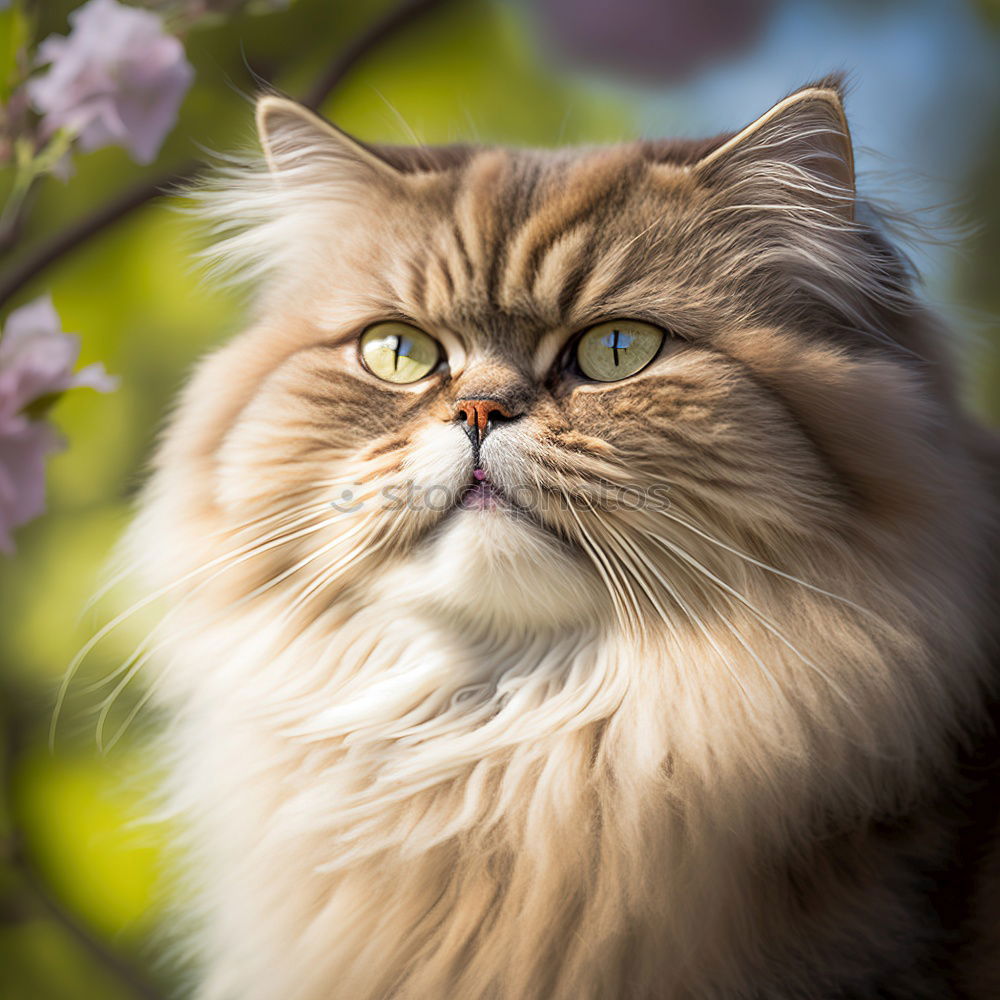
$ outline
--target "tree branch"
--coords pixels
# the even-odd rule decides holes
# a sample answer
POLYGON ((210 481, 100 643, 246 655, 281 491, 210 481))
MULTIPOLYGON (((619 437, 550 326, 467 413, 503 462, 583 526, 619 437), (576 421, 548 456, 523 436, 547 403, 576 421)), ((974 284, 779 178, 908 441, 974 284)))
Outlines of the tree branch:
POLYGON ((9 268, 0 278, 0 308, 25 285, 33 280, 51 265, 91 238, 162 194, 168 189, 194 176, 201 165, 193 161, 179 168, 140 182, 122 194, 110 200, 91 214, 59 232, 48 242, 9 268))
POLYGON ((407 25, 433 10, 444 6, 447 0, 404 0, 399 5, 391 9, 366 30, 354 39, 319 78, 302 101, 307 106, 316 110, 336 88, 367 55, 389 40, 407 25))
MULTIPOLYGON (((197 162, 190 163, 143 181, 61 232, 0 275, 0 308, 4 307, 16 294, 53 264, 93 237, 168 191, 194 178, 202 165, 197 162)), ((339 84, 370 54, 415 20, 437 8, 443 7, 449 0, 403 0, 352 41, 324 71, 305 97, 303 103, 312 108, 318 108, 339 84)))

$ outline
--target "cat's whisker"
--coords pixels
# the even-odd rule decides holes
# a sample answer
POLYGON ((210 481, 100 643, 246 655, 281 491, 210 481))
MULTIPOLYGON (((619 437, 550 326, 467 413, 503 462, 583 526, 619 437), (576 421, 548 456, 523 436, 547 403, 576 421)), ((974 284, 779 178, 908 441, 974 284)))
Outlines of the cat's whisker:
MULTIPOLYGON (((668 613, 661 600, 652 587, 646 574, 636 562, 625 547, 625 541, 620 533, 614 532, 605 525, 604 529, 606 533, 604 540, 614 549, 618 559, 622 562, 624 567, 641 588, 655 612, 672 636, 676 639, 677 635, 675 619, 668 613)), ((665 588, 671 597, 670 588, 665 588)))
POLYGON ((833 678, 817 664, 798 649, 777 625, 742 594, 717 576, 680 546, 651 534, 649 538, 666 550, 671 552, 698 571, 703 577, 734 598, 748 610, 761 624, 768 631, 800 659, 802 663, 815 672, 826 684, 852 710, 856 708, 853 701, 833 678))
MULTIPOLYGON (((613 529, 608 524, 601 516, 588 498, 584 496, 582 498, 586 503, 590 513, 601 526, 607 540, 617 547, 617 543, 622 541, 621 535, 613 529)), ((646 585, 645 579, 637 576, 633 571, 633 576, 644 590, 659 615, 668 627, 672 627, 672 623, 668 614, 646 585)), ((634 592, 629 587, 629 591, 633 605, 637 604, 634 592)), ((626 561, 625 566, 634 570, 634 564, 626 561)), ((619 547, 619 557, 622 555, 619 547)))
POLYGON ((126 580, 134 573, 130 567, 125 567, 114 574, 96 589, 94 594, 85 602, 76 620, 78 625, 84 617, 90 611, 117 586, 126 580))
MULTIPOLYGON (((579 539, 601 578, 612 601, 615 612, 621 626, 625 630, 632 630, 632 616, 627 609, 618 585, 618 577, 574 508, 571 499, 560 484, 558 488, 560 494, 565 501, 565 506, 577 524, 579 539)), ((633 593, 633 607, 635 602, 633 593)))
MULTIPOLYGON (((148 701, 148 695, 132 710, 125 724, 106 745, 102 739, 107 719, 116 701, 139 672, 160 650, 174 644, 178 639, 197 631, 224 616, 232 613, 244 604, 260 595, 262 590, 244 596, 222 608, 207 619, 200 619, 193 625, 172 633, 169 638, 150 645, 153 636, 147 637, 127 660, 101 681, 94 689, 105 685, 115 678, 125 674, 102 705, 97 726, 97 742, 102 751, 109 751, 124 734, 124 730, 148 701)), ((174 613, 180 610, 192 595, 188 595, 160 621, 157 631, 162 630, 174 613)), ((279 621, 289 617, 293 608, 288 608, 279 621)), ((271 586, 280 581, 269 581, 271 586)))
MULTIPOLYGON (((639 559, 681 609, 688 619, 710 644, 734 681, 742 692, 748 703, 755 704, 755 699, 752 693, 748 690, 735 665, 716 640, 707 624, 703 620, 688 604, 639 547, 630 543, 623 533, 614 530, 610 525, 605 525, 612 545, 619 547, 619 553, 632 568, 633 573, 640 579, 645 579, 635 562, 639 559), (620 547, 624 547, 632 553, 631 557, 621 552, 620 547)), ((676 636, 670 617, 656 598, 652 594, 651 590, 644 585, 644 589, 660 615, 672 633, 676 636)), ((768 678, 777 686, 772 674, 760 664, 768 678)), ((719 619, 725 621, 725 617, 720 614, 719 619)))
MULTIPOLYGON (((112 672, 86 690, 97 690, 125 674, 103 705, 98 722, 98 742, 103 748, 103 732, 106 720, 116 700, 143 666, 161 650, 175 642, 179 638, 198 630, 224 616, 231 613, 281 582, 287 576, 283 574, 278 578, 271 579, 267 584, 227 605, 205 620, 200 619, 193 625, 172 634, 170 638, 151 645, 155 632, 146 638, 129 657, 112 672)), ((217 571, 212 577, 200 583, 160 620, 156 631, 162 631, 172 618, 181 611, 197 592, 231 567, 226 566, 217 571)))
MULTIPOLYGON (((331 550, 354 538, 368 526, 363 521, 353 529, 343 534, 339 534, 333 539, 307 555, 246 595, 246 599, 254 599, 268 592, 276 586, 331 550)), ((330 519, 321 526, 327 527, 334 519, 330 519)))
POLYGON ((385 535, 371 549, 363 545, 357 552, 349 553, 329 566, 322 568, 291 601, 282 616, 283 620, 291 617, 294 612, 304 605, 312 595, 327 586, 341 576, 350 567, 362 559, 370 557, 386 545, 389 539, 389 535, 385 535))
POLYGON ((321 523, 287 535, 281 535, 290 527, 309 522, 310 516, 294 520, 294 525, 287 525, 272 533, 215 558, 183 575, 178 579, 150 593, 117 615, 97 631, 76 653, 63 675, 57 693, 49 730, 49 746, 54 749, 58 723, 71 684, 82 664, 97 645, 122 624, 137 613, 222 563, 226 563, 206 580, 200 582, 168 615, 172 615, 201 588, 247 560, 272 549, 324 528, 337 519, 333 517, 321 523))
MULTIPOLYGON (((94 694, 114 681, 130 668, 136 657, 143 655, 149 647, 155 631, 145 637, 124 661, 103 676, 86 685, 79 689, 82 695, 89 695, 94 694)), ((172 609, 163 616, 158 627, 161 627, 169 621, 176 609, 172 609)))
MULTIPOLYGON (((104 741, 104 732, 109 715, 118 699, 141 670, 163 644, 150 648, 144 655, 137 658, 127 670, 102 704, 99 715, 96 728, 96 739, 98 747, 102 752, 109 750, 120 737, 121 731, 117 734, 113 743, 109 746, 104 741)), ((139 701, 140 706, 150 696, 148 690, 139 701)), ((130 719, 135 717, 131 714, 130 719)))
POLYGON ((154 681, 132 707, 122 723, 107 743, 99 742, 101 753, 109 753, 123 737, 134 721, 154 696, 158 685, 154 681))
MULTIPOLYGON (((773 692, 787 702, 787 694, 777 680, 772 671, 768 668, 759 655, 730 620, 721 608, 714 608, 717 618, 738 643, 745 649, 767 681, 773 692)), ((668 581, 651 562, 647 560, 651 570, 656 576, 658 580, 678 602, 683 607, 685 603, 676 592, 677 588, 668 581)), ((731 674, 735 674, 736 670, 731 662, 727 662, 731 674)), ((641 550, 636 547, 636 552, 642 556, 641 550)), ((705 635, 703 623, 700 630, 705 635)))
POLYGON ((837 594, 764 562, 735 547, 724 542, 685 519, 668 510, 662 509, 657 512, 678 524, 710 543, 767 572, 797 584, 813 592, 841 603, 864 615, 869 616, 881 622, 882 618, 874 612, 841 595, 837 594))
MULTIPOLYGON (((309 512, 321 512, 330 508, 330 502, 326 500, 318 501, 314 498, 306 502, 267 515, 263 515, 250 519, 232 527, 221 528, 206 537, 234 536, 253 529, 257 529, 267 524, 274 523, 283 524, 286 519, 294 520, 296 516, 309 512)), ((315 486, 311 485, 306 493, 314 494, 315 486)))

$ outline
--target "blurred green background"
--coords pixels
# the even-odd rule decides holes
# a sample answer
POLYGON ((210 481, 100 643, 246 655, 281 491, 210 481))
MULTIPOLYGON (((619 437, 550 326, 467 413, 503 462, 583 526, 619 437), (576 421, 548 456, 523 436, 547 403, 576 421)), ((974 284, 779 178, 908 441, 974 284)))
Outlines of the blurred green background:
MULTIPOLYGON (((142 736, 152 721, 141 714, 110 752, 96 746, 97 715, 113 684, 97 687, 142 641, 141 622, 128 622, 95 648, 80 671, 50 752, 48 730, 57 684, 74 654, 109 616, 107 605, 85 610, 128 512, 163 416, 195 358, 240 327, 243 304, 236 296, 208 287, 191 259, 200 237, 168 198, 150 203, 64 257, 16 295, 8 309, 50 291, 67 330, 83 336, 83 363, 100 360, 123 381, 116 394, 70 393, 53 414, 69 445, 49 465, 49 513, 17 533, 17 555, 0 561, 0 697, 5 718, 4 795, 0 807, 0 999, 153 997, 183 990, 161 957, 160 932, 170 927, 169 829, 141 821, 156 774, 142 736)), ((835 69, 847 69, 853 81, 848 107, 859 146, 863 185, 913 211, 928 207, 947 239, 915 250, 931 297, 965 340, 968 401, 989 421, 1000 419, 1000 338, 995 321, 1000 303, 1000 5, 986 0, 795 0, 754 4, 756 21, 722 50, 692 64, 629 57, 627 32, 589 50, 573 36, 592 2, 543 4, 454 0, 435 5, 367 54, 323 105, 324 114, 363 139, 400 142, 472 140, 548 145, 615 141, 643 134, 709 134, 743 125, 792 88, 835 69)), ((223 151, 250 139, 251 70, 293 95, 304 95, 325 67, 392 4, 298 0, 271 13, 242 13, 190 32, 184 41, 197 78, 156 165, 140 169, 117 147, 75 157, 75 175, 65 183, 48 177, 37 192, 24 233, 0 262, 0 272, 137 180, 199 156, 199 146, 223 151)), ((36 6, 38 38, 65 32, 71 0, 49 0, 36 6)), ((128 686, 108 719, 106 736, 113 736, 142 694, 128 686)), ((639 39, 656 1, 619 7, 639 39)))

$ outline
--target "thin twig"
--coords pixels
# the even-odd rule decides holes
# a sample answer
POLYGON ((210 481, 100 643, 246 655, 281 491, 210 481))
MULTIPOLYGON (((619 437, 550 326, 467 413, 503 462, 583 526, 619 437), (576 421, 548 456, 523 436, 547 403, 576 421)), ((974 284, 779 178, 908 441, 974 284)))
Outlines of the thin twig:
POLYGON ((54 263, 93 237, 142 206, 154 200, 172 187, 194 176, 200 165, 193 161, 179 168, 140 182, 117 197, 112 199, 77 223, 57 233, 52 239, 14 265, 0 277, 0 308, 23 287, 54 263))
MULTIPOLYGON (((34 280, 49 267, 87 241, 138 209, 195 177, 202 165, 197 162, 193 162, 143 181, 60 233, 15 264, 0 277, 0 308, 4 307, 22 288, 34 280)), ((443 7, 448 0, 403 0, 347 45, 346 49, 330 64, 304 98, 303 103, 312 108, 318 108, 335 88, 372 52, 410 23, 437 8, 443 7)))
POLYGON ((400 4, 390 10, 365 31, 356 37, 320 77, 304 98, 303 103, 310 108, 318 109, 326 99, 367 55, 397 34, 401 29, 422 16, 444 6, 447 0, 404 0, 400 4))
POLYGON ((35 190, 35 185, 33 182, 11 215, 0 227, 0 256, 6 255, 16 244, 24 228, 24 225, 34 200, 35 190))

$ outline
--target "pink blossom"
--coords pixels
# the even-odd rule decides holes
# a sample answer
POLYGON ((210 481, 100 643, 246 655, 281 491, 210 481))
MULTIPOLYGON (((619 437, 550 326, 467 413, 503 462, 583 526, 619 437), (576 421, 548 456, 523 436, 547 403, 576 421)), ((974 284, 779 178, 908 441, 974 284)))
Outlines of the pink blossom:
POLYGON ((154 13, 122 5, 115 0, 91 0, 70 15, 72 28, 68 36, 51 35, 39 47, 39 63, 51 65, 48 72, 27 82, 28 97, 43 116, 43 129, 48 135, 65 127, 78 137, 80 148, 87 152, 111 144, 123 145, 138 163, 151 163, 175 121, 181 103, 195 73, 185 57, 182 42, 165 32, 160 18, 154 13))
POLYGON ((106 374, 101 364, 92 364, 74 374, 72 370, 80 351, 79 338, 62 332, 59 317, 47 296, 10 313, 0 340, 0 552, 13 552, 12 529, 40 515, 45 510, 45 458, 62 445, 57 432, 37 414, 30 411, 31 406, 73 388, 88 386, 104 393, 115 388, 117 381, 106 374))

